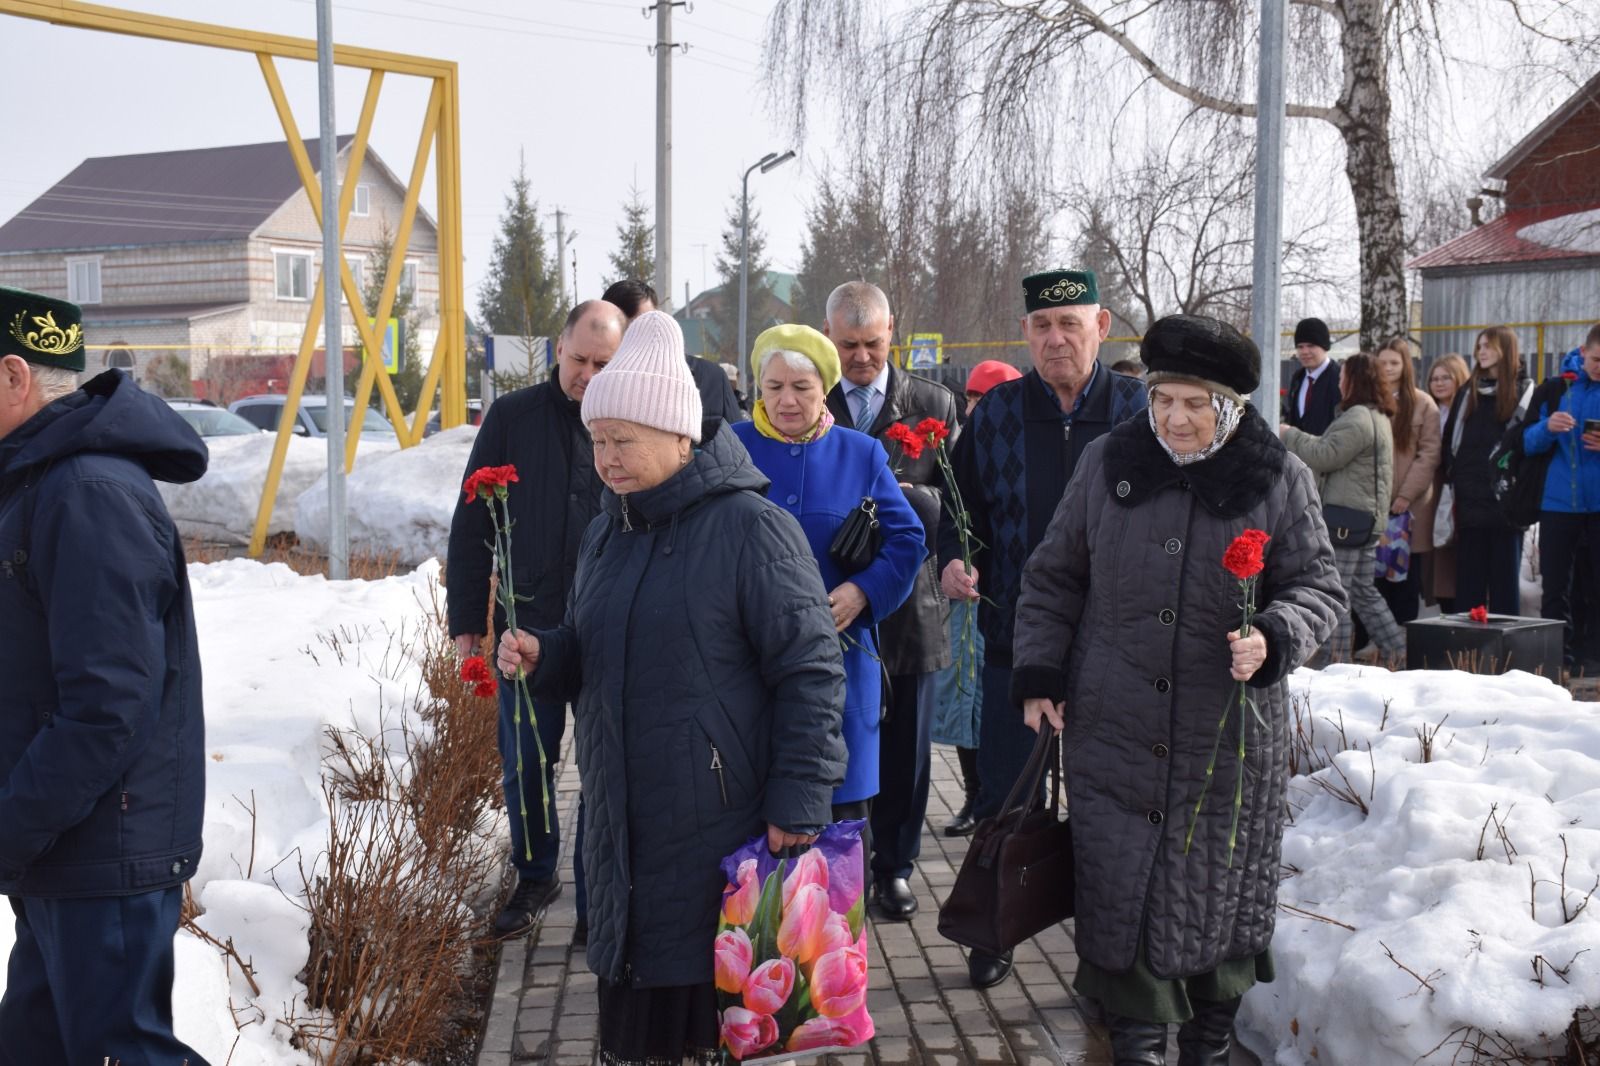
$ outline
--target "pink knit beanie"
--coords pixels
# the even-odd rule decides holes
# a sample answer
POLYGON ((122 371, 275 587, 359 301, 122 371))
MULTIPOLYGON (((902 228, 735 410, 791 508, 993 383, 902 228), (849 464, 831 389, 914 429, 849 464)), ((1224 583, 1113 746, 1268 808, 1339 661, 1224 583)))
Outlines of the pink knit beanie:
POLYGON ((701 440, 702 402, 685 359, 683 334, 678 323, 668 313, 653 311, 638 316, 629 326, 612 360, 590 380, 582 400, 581 417, 586 427, 601 419, 619 419, 686 436, 697 443, 701 440))

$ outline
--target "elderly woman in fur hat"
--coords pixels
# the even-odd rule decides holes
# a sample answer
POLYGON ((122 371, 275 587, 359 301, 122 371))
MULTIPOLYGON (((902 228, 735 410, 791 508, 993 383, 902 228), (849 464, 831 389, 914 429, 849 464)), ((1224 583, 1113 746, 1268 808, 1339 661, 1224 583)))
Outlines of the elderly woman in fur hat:
POLYGON ((1140 346, 1149 388, 1149 418, 1128 421, 1088 447, 1040 546, 1026 565, 1017 611, 1012 697, 1031 726, 1061 729, 1075 844, 1077 989, 1103 1003, 1117 1066, 1162 1066, 1169 1023, 1179 1022, 1179 1062, 1185 1066, 1226 1063, 1234 1014, 1246 989, 1273 976, 1269 945, 1273 931, 1287 776, 1286 677, 1327 639, 1345 602, 1312 476, 1245 399, 1258 383, 1260 355, 1252 342, 1221 321, 1174 315, 1155 323, 1140 346), (1222 565, 1226 549, 1247 529, 1267 534, 1250 633, 1242 634, 1242 583, 1222 565), (1242 706, 1240 682, 1260 713, 1242 706))

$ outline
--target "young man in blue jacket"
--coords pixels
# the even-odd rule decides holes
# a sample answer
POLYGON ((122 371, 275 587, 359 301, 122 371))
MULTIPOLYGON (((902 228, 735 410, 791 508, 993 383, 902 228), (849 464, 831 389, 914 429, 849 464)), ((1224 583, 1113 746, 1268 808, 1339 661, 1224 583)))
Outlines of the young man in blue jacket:
POLYGON ((1549 463, 1540 514, 1540 560, 1543 579, 1541 617, 1565 622, 1565 657, 1570 667, 1579 661, 1576 634, 1583 629, 1572 616, 1573 584, 1584 580, 1576 600, 1591 617, 1600 601, 1600 326, 1591 327, 1583 344, 1563 359, 1561 375, 1542 384, 1531 399, 1529 419, 1523 439, 1525 453, 1531 457, 1556 450, 1549 463), (1588 566, 1577 565, 1581 553, 1587 553, 1588 566))
POLYGON ((81 315, 76 305, 17 290, 0 288, 0 819, 0 885, 15 915, 15 939, 0 1007, 0 1065, 59 1066, 111 1062, 127 1066, 205 1066, 205 1060, 173 1034, 171 1000, 182 888, 200 859, 205 777, 201 681, 195 626, 182 545, 153 481, 191 482, 204 474, 208 456, 202 440, 165 402, 140 390, 121 370, 110 370, 76 388, 85 364, 81 315))

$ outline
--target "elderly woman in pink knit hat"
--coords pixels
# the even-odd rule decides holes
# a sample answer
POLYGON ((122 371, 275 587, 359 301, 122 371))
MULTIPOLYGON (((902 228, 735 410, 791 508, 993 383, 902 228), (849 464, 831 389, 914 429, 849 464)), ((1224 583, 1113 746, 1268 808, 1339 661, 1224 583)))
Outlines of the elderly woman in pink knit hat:
POLYGON ((845 677, 827 593, 797 520, 763 496, 767 483, 726 423, 701 421, 701 401, 684 359, 682 332, 670 315, 651 311, 633 321, 608 368, 589 383, 581 415, 593 438, 595 467, 607 486, 600 514, 586 532, 565 623, 554 631, 506 633, 498 654, 502 671, 527 670, 536 697, 575 702, 576 748, 586 810, 584 862, 589 884, 588 965, 598 976, 601 1062, 609 1064, 716 1059, 718 1030, 712 951, 723 887, 720 859, 764 831, 772 850, 809 842, 829 822, 832 791, 844 778, 846 751, 840 733, 845 677))

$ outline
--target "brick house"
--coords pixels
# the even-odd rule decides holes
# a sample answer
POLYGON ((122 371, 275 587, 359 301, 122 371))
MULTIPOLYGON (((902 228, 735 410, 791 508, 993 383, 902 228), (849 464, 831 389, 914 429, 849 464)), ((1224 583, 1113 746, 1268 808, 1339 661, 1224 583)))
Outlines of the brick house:
MULTIPOLYGON (((1485 178, 1502 186, 1485 188, 1485 194, 1501 196, 1504 210, 1499 217, 1413 259, 1408 266, 1421 272, 1423 324, 1429 326, 1600 319, 1600 77, 1598 73, 1485 172, 1485 178)), ((1550 360, 1581 342, 1587 326, 1551 326, 1544 329, 1544 365, 1529 365, 1537 373, 1550 373, 1550 360)), ((1475 330, 1424 333, 1424 356, 1428 359, 1448 351, 1470 352, 1475 330)), ((1516 330, 1525 353, 1537 352, 1539 331, 1531 327, 1516 330)))
MULTIPOLYGON (((224 363, 258 387, 272 388, 285 375, 303 334, 321 258, 321 234, 285 142, 87 159, 0 229, 0 283, 78 302, 84 309, 90 371, 121 365, 143 376, 153 361, 170 352, 186 359, 199 395, 224 363)), ((406 187, 369 147, 342 244, 360 286, 383 231, 397 230, 406 187)), ((417 293, 414 312, 421 352, 431 352, 438 330, 438 240, 433 220, 418 209, 401 283, 417 293)), ((347 348, 359 348, 359 338, 347 317, 342 331, 347 348)), ((344 175, 352 137, 339 138, 340 177, 344 175)), ((314 170, 321 164, 317 140, 304 142, 314 170)))

